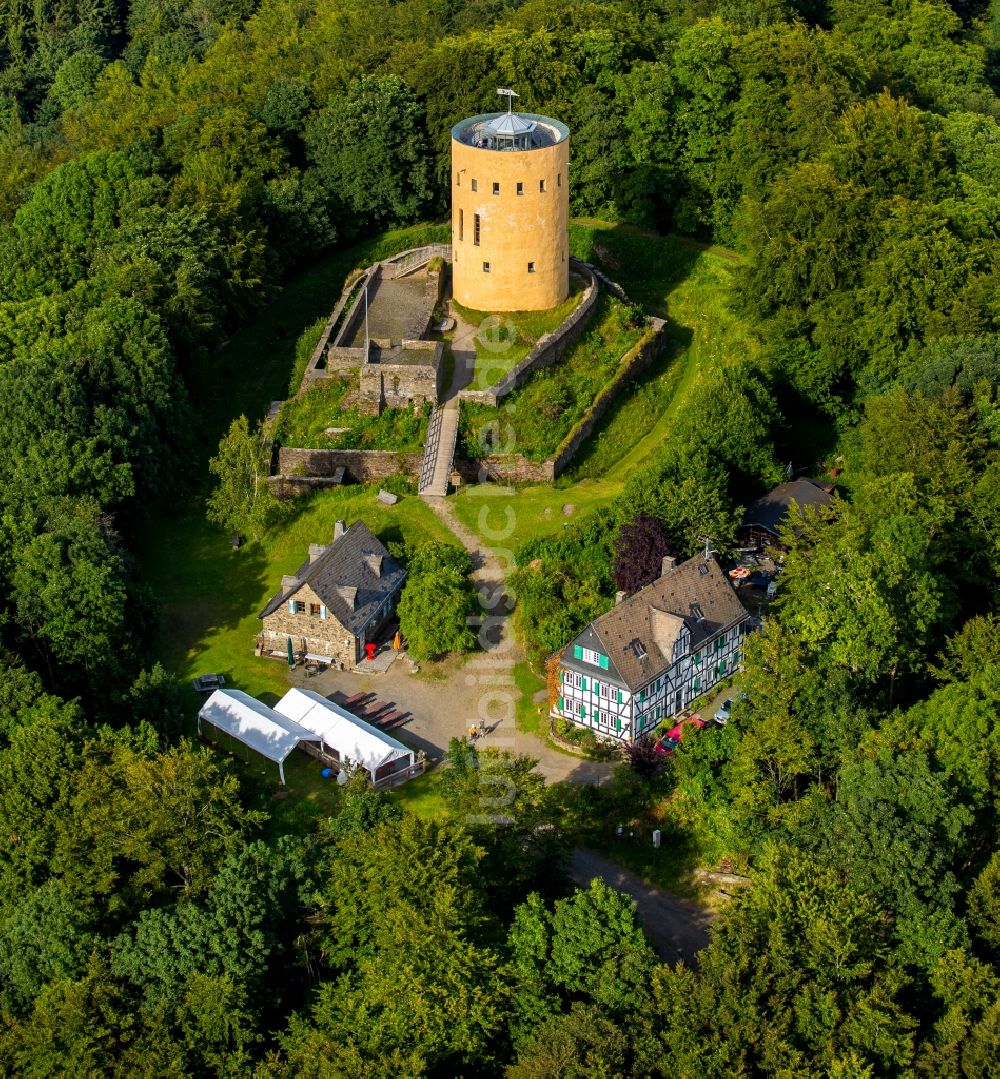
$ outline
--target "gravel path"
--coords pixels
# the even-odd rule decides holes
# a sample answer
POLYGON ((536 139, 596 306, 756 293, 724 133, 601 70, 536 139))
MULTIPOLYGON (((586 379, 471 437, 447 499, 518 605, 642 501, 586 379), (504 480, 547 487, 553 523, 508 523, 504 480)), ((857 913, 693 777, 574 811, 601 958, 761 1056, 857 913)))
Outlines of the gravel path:
POLYGON ((689 966, 693 965, 697 953, 709 943, 708 929, 714 915, 696 905, 650 885, 631 872, 588 850, 577 848, 572 853, 569 867, 570 877, 580 886, 587 887, 594 878, 599 878, 615 889, 635 899, 638 914, 649 940, 664 961, 672 963, 682 959, 689 966))

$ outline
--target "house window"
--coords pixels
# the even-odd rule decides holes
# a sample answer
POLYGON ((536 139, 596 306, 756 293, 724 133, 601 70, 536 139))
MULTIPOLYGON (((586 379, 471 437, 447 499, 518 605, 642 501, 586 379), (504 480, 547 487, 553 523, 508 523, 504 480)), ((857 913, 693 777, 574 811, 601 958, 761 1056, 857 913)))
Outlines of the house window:
POLYGON ((527 265, 527 273, 535 273, 535 264, 533 261, 529 261, 527 265))
POLYGON ((492 186, 494 195, 500 195, 500 182, 493 182, 492 186))
POLYGON ((320 605, 321 604, 311 603, 309 605, 309 612, 310 616, 318 617, 321 614, 320 605))
POLYGON ((524 186, 523 182, 516 182, 516 193, 519 197, 524 194, 524 186))
POLYGON ((478 189, 477 179, 473 178, 471 181, 471 190, 475 193, 478 189))
POLYGON ((545 180, 541 179, 539 182, 539 189, 540 193, 544 193, 546 189, 545 186, 545 180))
POLYGON ((306 609, 306 605, 305 601, 294 601, 294 613, 299 614, 304 613, 306 609))
POLYGON ((483 261, 483 273, 490 273, 490 261, 483 261))
POLYGON ((477 212, 474 216, 474 245, 478 246, 480 244, 481 228, 481 221, 480 216, 477 212))
POLYGON ((459 238, 460 243, 464 238, 464 211, 461 207, 459 210, 459 220, 458 224, 459 238))

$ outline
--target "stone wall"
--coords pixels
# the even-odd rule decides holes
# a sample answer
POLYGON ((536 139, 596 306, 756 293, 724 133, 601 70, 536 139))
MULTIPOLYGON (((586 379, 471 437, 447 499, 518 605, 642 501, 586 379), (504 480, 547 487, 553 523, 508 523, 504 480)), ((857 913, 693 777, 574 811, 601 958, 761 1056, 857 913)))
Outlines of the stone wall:
POLYGON ((401 342, 406 352, 422 352, 427 354, 427 364, 378 362, 361 366, 359 370, 359 405, 377 415, 382 407, 399 408, 429 403, 436 405, 440 396, 443 373, 443 342, 418 340, 401 342))
POLYGON ((554 476, 558 476, 566 469, 581 445, 591 434, 623 388, 631 383, 651 365, 659 353, 662 343, 662 335, 666 322, 657 318, 650 318, 648 329, 632 349, 621 360, 615 377, 598 395, 588 409, 559 446, 552 461, 554 476))
POLYGON ((553 457, 541 462, 532 461, 519 454, 486 457, 478 460, 456 459, 455 467, 465 482, 535 483, 552 482, 567 468, 582 444, 592 433, 620 392, 650 366, 658 354, 662 343, 662 332, 666 324, 662 319, 650 318, 647 330, 633 348, 622 357, 614 379, 606 385, 564 439, 553 457))
POLYGON ((584 278, 586 285, 583 297, 578 305, 555 331, 541 337, 526 357, 487 390, 462 390, 459 398, 487 404, 495 407, 505 396, 524 383, 533 372, 554 364, 578 341, 588 323, 599 294, 599 285, 596 277, 589 265, 575 259, 570 259, 572 272, 584 278))
POLYGON ((360 483, 376 482, 401 472, 412 477, 418 477, 423 454, 406 454, 393 451, 346 449, 314 449, 290 447, 281 447, 278 452, 278 474, 274 479, 279 495, 283 497, 305 492, 314 488, 331 486, 334 473, 342 466, 345 470, 345 478, 360 483))
POLYGON ((331 344, 335 346, 342 346, 351 339, 364 312, 365 291, 378 281, 382 271, 382 263, 377 263, 367 269, 356 297, 331 344))
POLYGON ((530 461, 518 453, 504 456, 492 456, 477 460, 455 457, 454 468, 465 483, 493 482, 503 484, 522 484, 551 482, 555 477, 552 460, 538 462, 530 461))
POLYGON ((262 620, 262 641, 264 649, 269 651, 286 652, 287 640, 291 637, 294 654, 309 653, 330 656, 342 666, 352 667, 357 661, 357 645, 354 637, 329 610, 326 619, 321 619, 320 614, 310 614, 310 606, 321 607, 322 601, 307 584, 295 593, 294 598, 307 604, 303 613, 291 614, 286 601, 262 620))

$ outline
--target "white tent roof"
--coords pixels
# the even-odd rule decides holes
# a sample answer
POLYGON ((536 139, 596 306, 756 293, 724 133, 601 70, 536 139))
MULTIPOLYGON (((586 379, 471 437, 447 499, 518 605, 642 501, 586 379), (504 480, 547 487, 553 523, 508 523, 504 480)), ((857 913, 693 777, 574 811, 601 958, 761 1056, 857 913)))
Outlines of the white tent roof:
POLYGON ((388 762, 406 756, 413 760, 413 752, 407 746, 313 691, 293 688, 276 705, 276 710, 290 722, 305 728, 313 739, 319 737, 327 745, 337 750, 341 760, 346 758, 359 763, 373 774, 378 767, 388 762))
POLYGON ((271 761, 282 763, 301 741, 316 741, 315 736, 308 730, 252 697, 238 690, 222 689, 213 692, 199 712, 199 718, 228 733, 271 761))

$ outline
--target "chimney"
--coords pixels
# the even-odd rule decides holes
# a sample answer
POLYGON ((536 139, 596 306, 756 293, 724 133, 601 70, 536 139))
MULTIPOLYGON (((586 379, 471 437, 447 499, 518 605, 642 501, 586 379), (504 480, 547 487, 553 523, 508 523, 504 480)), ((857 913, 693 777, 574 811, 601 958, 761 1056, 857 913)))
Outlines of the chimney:
POLYGON ((295 588, 301 583, 295 575, 286 575, 282 577, 282 591, 286 592, 295 588))
POLYGON ((617 591, 615 595, 615 606, 619 605, 627 596, 629 594, 625 591, 617 591))
POLYGON ((311 563, 315 561, 325 553, 328 549, 327 545, 314 543, 309 545, 309 562, 311 563))
POLYGON ((661 577, 666 575, 676 569, 677 563, 676 557, 672 555, 666 555, 662 557, 661 568, 661 577))
POLYGON ((346 524, 344 520, 336 520, 333 537, 334 542, 343 536, 346 530, 346 524))

